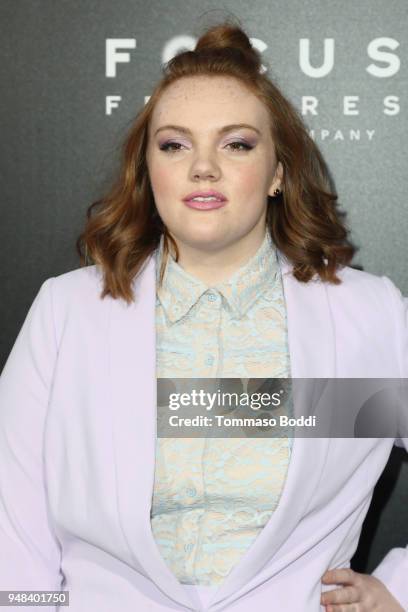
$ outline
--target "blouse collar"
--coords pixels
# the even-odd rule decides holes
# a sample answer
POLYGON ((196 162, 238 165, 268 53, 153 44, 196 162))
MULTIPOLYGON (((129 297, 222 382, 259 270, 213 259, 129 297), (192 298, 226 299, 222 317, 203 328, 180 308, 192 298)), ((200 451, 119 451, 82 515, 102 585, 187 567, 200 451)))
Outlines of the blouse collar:
POLYGON ((156 252, 156 277, 157 297, 171 323, 178 321, 187 314, 206 292, 221 294, 227 306, 233 313, 235 318, 241 318, 247 311, 256 299, 258 299, 265 290, 275 284, 280 270, 277 251, 267 230, 264 239, 256 253, 228 279, 215 285, 208 285, 182 268, 169 252, 162 285, 159 287, 159 280, 160 268, 163 255, 163 234, 161 237, 159 246, 156 252))

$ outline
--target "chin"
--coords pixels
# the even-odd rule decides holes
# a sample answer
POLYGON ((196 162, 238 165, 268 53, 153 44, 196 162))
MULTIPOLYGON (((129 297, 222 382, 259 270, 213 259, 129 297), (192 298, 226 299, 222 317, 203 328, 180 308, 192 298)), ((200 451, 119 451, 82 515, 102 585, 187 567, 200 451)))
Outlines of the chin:
POLYGON ((202 236, 194 235, 195 236, 190 235, 186 243, 191 248, 210 251, 223 246, 225 238, 225 235, 215 234, 210 235, 202 236))

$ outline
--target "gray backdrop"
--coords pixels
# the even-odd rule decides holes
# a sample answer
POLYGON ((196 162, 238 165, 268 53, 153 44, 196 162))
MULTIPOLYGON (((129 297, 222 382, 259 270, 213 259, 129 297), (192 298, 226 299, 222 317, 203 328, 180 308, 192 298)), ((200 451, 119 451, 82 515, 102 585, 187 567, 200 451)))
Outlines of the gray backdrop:
MULTIPOLYGON (((160 66, 182 47, 192 48, 201 28, 231 13, 238 18, 271 67, 268 72, 303 114, 304 119, 329 164, 343 208, 347 211, 354 242, 361 247, 354 262, 373 274, 389 276, 408 296, 407 259, 408 212, 405 193, 406 183, 408 131, 406 105, 408 90, 406 53, 408 0, 393 0, 392 4, 377 0, 324 0, 226 1, 218 11, 216 2, 137 0, 1 0, 0 11, 1 83, 1 213, 0 236, 1 254, 0 277, 2 290, 0 368, 4 363, 30 305, 43 280, 80 266, 73 244, 84 223, 86 206, 104 193, 117 165, 120 145, 137 110, 144 104, 160 74, 160 66), (115 53, 125 60, 115 64, 115 53)), ((371 571, 390 548, 407 544, 408 466, 404 453, 395 448, 376 492, 353 565, 357 571, 371 571)))

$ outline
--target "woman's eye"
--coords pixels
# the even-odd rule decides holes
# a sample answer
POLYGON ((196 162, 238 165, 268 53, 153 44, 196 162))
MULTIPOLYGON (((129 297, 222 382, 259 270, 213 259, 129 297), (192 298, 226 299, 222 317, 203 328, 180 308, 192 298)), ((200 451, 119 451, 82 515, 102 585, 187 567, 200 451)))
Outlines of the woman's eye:
POLYGON ((233 150, 238 151, 247 150, 251 150, 253 147, 241 141, 235 141, 230 143, 226 146, 229 146, 236 145, 244 147, 244 149, 238 149, 237 147, 233 146, 233 150))
POLYGON ((175 147, 173 146, 179 147, 184 146, 180 144, 182 143, 172 142, 167 142, 169 143, 164 143, 164 144, 160 146, 160 150, 167 152, 167 151, 172 152, 178 151, 181 149, 170 149, 170 147, 175 147))

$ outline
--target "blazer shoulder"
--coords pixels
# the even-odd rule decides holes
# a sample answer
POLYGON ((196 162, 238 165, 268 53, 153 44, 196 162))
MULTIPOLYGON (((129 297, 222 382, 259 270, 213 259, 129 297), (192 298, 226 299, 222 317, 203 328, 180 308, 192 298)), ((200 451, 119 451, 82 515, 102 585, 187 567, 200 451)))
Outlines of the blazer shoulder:
POLYGON ((97 326, 104 322, 110 310, 112 299, 110 295, 101 298, 103 287, 103 276, 100 266, 91 265, 66 272, 46 280, 50 283, 51 299, 54 318, 57 335, 57 339, 61 339, 66 329, 76 327, 79 323, 82 328, 97 326))
POLYGON ((340 269, 337 274, 341 282, 340 284, 326 284, 329 298, 334 309, 341 312, 355 313, 356 319, 362 319, 367 316, 376 318, 378 324, 384 325, 387 320, 391 325, 393 319, 399 325, 407 325, 407 315, 408 299, 404 298, 398 287, 386 276, 378 276, 371 273, 346 266, 340 269))
POLYGON ((338 285, 330 285, 330 295, 340 299, 334 299, 332 303, 339 304, 340 308, 346 307, 350 309, 354 308, 360 312, 374 314, 381 318, 382 324, 387 321, 396 323, 398 334, 404 337, 408 357, 408 298, 403 296, 401 291, 390 278, 384 275, 379 276, 349 267, 344 267, 339 271, 338 276, 342 282, 338 285))
POLYGON ((93 301, 98 299, 103 289, 103 275, 100 266, 96 265, 93 265, 79 268, 63 273, 52 278, 54 298, 60 302, 74 302, 78 300, 89 300, 93 301))
MULTIPOLYGON (((97 264, 78 268, 48 279, 52 281, 55 294, 55 300, 59 303, 72 305, 79 304, 83 307, 104 309, 115 301, 120 308, 129 306, 123 298, 114 298, 109 294, 102 297, 104 285, 104 276, 102 267, 97 264)), ((136 298, 139 291, 140 292, 150 291, 152 283, 154 283, 154 257, 150 256, 144 263, 136 276, 132 281, 132 288, 136 298)))
POLYGON ((341 281, 340 285, 331 285, 334 291, 340 292, 346 294, 353 295, 364 300, 371 300, 371 299, 384 301, 389 304, 391 299, 392 301, 403 298, 401 292, 391 279, 384 275, 379 276, 369 272, 353 268, 349 266, 345 266, 336 273, 341 281))
POLYGON ((343 284, 347 286, 362 286, 366 288, 369 286, 376 288, 382 287, 384 284, 383 280, 384 276, 379 276, 369 272, 362 270, 353 268, 349 266, 341 267, 337 273, 343 284))

